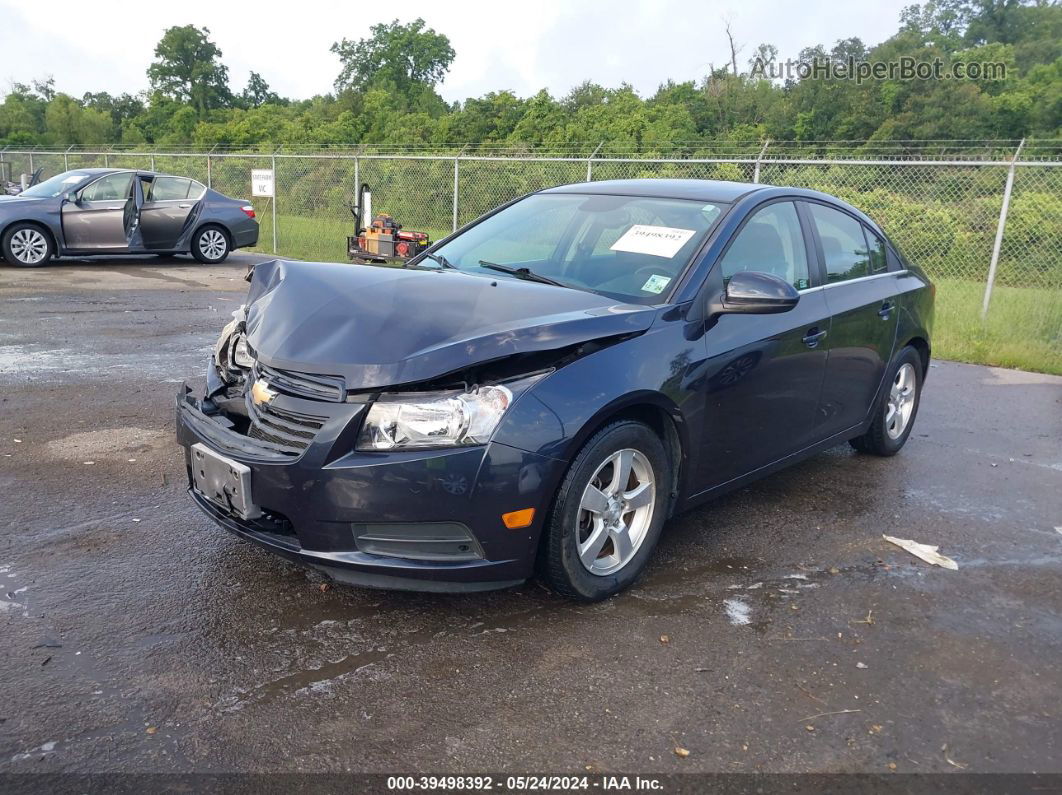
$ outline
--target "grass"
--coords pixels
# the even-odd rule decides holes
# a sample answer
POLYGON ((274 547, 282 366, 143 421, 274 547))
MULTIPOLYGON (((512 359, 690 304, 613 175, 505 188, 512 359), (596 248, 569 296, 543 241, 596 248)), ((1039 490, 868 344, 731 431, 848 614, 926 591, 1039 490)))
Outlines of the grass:
POLYGON ((1000 286, 994 287, 986 320, 980 319, 985 284, 953 280, 937 280, 936 319, 932 343, 934 356, 973 363, 994 365, 1062 375, 1062 290, 1023 288, 1000 286))
MULTIPOLYGON (((937 279, 936 318, 932 343, 934 357, 1057 374, 1062 374, 1062 290, 1023 288, 995 286, 987 319, 981 321, 981 308, 984 292, 984 283, 937 279)), ((353 224, 351 218, 306 217, 282 215, 278 217, 277 254, 312 261, 344 261, 346 257, 346 236, 352 234, 353 224)), ((267 208, 258 216, 261 223, 259 245, 254 251, 272 254, 272 218, 267 208)), ((449 233, 450 229, 425 229, 431 240, 437 240, 449 233)))

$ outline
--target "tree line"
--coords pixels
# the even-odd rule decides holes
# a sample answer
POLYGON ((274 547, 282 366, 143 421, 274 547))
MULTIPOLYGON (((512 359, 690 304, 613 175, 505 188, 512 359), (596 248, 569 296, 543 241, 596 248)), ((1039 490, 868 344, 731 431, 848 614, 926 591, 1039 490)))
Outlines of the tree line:
POLYGON ((88 92, 79 99, 57 90, 53 78, 12 85, 0 106, 0 146, 108 145, 170 147, 261 147, 323 145, 498 145, 568 150, 604 142, 601 153, 692 151, 730 141, 866 141, 871 143, 934 139, 1058 139, 1062 130, 1062 5, 1048 0, 932 0, 903 10, 897 31, 879 44, 869 47, 856 37, 804 49, 796 59, 802 63, 841 64, 908 59, 923 62, 1004 64, 1006 76, 979 80, 853 79, 840 76, 794 75, 772 80, 779 53, 771 44, 760 44, 742 69, 734 39, 723 63, 698 80, 668 81, 645 98, 628 85, 610 88, 586 81, 559 98, 544 90, 525 98, 503 89, 450 104, 436 91, 456 56, 448 38, 420 20, 375 24, 365 39, 337 41, 330 50, 339 58, 340 70, 331 91, 303 100, 279 97, 256 71, 242 90, 233 90, 221 52, 204 26, 169 27, 159 42, 146 75, 149 88, 137 95, 88 92))

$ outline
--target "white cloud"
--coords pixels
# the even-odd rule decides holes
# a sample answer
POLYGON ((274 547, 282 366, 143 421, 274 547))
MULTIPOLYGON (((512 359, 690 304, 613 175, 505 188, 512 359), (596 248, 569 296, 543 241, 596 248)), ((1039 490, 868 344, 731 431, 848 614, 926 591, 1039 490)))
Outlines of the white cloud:
POLYGON ((611 87, 627 81, 645 96, 667 79, 700 79, 712 63, 719 67, 730 61, 723 20, 730 19, 737 41, 745 46, 738 59, 742 69, 759 42, 775 43, 782 58, 795 57, 801 48, 856 35, 873 45, 896 31, 900 9, 910 0, 890 0, 875 4, 842 4, 821 0, 785 5, 769 0, 721 3, 633 0, 627 2, 539 0, 533 3, 467 2, 438 3, 425 0, 396 0, 385 7, 326 0, 252 5, 187 0, 179 5, 75 0, 40 3, 0 0, 0 53, 0 91, 10 83, 53 75, 58 89, 78 96, 87 91, 136 92, 147 87, 145 72, 165 27, 191 23, 209 28, 229 68, 233 89, 242 89, 250 70, 259 71, 280 94, 301 98, 330 91, 339 63, 327 48, 337 39, 365 37, 372 23, 424 17, 430 26, 449 37, 458 55, 440 93, 450 101, 508 88, 524 96, 544 87, 559 96, 587 78, 611 87))

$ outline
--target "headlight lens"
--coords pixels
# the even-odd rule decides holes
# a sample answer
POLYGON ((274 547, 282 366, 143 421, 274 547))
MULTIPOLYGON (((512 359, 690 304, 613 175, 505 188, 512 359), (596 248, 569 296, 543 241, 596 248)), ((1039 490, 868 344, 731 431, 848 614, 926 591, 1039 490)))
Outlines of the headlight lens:
POLYGON ((505 385, 482 386, 471 392, 436 395, 384 395, 372 405, 362 427, 356 449, 367 451, 475 445, 487 442, 514 398, 512 393, 505 385))

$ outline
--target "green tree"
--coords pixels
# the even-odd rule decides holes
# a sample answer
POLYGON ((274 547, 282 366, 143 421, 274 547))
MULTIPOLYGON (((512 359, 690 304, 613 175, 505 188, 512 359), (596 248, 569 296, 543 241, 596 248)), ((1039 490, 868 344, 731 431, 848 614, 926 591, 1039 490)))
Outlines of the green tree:
POLYGON ((433 87, 445 76, 456 54, 446 36, 426 27, 425 21, 419 18, 405 25, 396 20, 374 25, 370 28, 371 37, 352 41, 345 38, 331 46, 331 52, 339 57, 342 67, 334 83, 337 91, 363 91, 380 79, 393 83, 402 93, 407 93, 412 84, 433 87))
POLYGON ((147 73, 151 86, 156 92, 173 100, 191 104, 199 118, 204 118, 209 110, 231 105, 232 97, 228 85, 228 69, 220 61, 223 52, 209 39, 209 29, 186 25, 167 29, 155 49, 155 60, 149 67, 147 73))
POLYGON ((242 106, 250 108, 256 108, 266 104, 281 104, 281 99, 276 93, 272 92, 269 85, 259 73, 251 71, 247 84, 240 96, 242 106))

